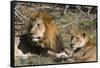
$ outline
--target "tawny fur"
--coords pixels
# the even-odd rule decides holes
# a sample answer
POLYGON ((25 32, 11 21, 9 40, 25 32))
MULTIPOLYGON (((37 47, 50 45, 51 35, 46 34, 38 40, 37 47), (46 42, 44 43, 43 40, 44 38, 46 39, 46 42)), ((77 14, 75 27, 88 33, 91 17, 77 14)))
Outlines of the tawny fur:
MULTIPOLYGON (((93 39, 92 39, 86 35, 83 37, 82 33, 79 32, 73 35, 75 36, 72 37, 79 36, 77 37, 82 37, 82 40, 83 38, 86 42, 87 41, 84 45, 83 47, 82 47, 77 51, 73 53, 73 58, 75 62, 83 62, 92 61, 96 61, 96 45, 93 39)), ((76 41, 76 43, 77 43, 77 42, 76 41)), ((79 46, 80 46, 80 45, 79 44, 79 46)))

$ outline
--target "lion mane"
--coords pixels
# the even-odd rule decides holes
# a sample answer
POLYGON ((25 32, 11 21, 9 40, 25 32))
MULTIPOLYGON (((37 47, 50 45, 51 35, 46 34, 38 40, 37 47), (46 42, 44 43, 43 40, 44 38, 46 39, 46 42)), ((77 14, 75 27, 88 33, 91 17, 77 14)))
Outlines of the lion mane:
MULTIPOLYGON (((40 47, 45 48, 52 51, 56 53, 60 53, 60 52, 64 51, 64 47, 62 39, 60 33, 58 26, 51 16, 48 16, 50 15, 46 12, 34 12, 32 15, 31 19, 33 20, 37 18, 41 18, 43 21, 44 26, 45 24, 46 30, 44 33, 44 36, 41 41, 38 42, 39 46, 42 46, 40 47)), ((32 41, 31 40, 31 42, 32 42, 32 41)))

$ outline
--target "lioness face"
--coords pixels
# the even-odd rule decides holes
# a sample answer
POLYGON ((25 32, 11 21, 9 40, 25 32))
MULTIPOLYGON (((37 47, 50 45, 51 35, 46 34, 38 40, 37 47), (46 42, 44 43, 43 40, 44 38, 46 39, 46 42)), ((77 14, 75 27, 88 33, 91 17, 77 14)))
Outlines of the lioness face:
POLYGON ((36 42, 42 39, 44 35, 44 33, 46 29, 42 19, 40 18, 36 18, 32 23, 32 27, 30 29, 29 33, 31 38, 33 42, 36 42))
POLYGON ((75 50, 78 48, 82 48, 81 47, 85 46, 85 45, 88 40, 84 32, 83 34, 79 33, 75 35, 72 35, 71 40, 71 45, 70 45, 74 51, 75 50))

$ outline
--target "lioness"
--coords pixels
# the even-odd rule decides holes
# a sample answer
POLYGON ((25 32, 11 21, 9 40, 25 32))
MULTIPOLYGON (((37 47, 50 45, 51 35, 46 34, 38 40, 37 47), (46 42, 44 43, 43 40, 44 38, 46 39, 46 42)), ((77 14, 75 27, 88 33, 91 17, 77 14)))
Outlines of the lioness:
POLYGON ((76 63, 77 62, 81 62, 92 61, 96 61, 96 45, 94 41, 95 40, 93 40, 89 37, 85 34, 87 33, 76 32, 78 33, 73 33, 71 39, 71 44, 70 45, 73 50, 74 50, 73 56, 72 56, 76 63))

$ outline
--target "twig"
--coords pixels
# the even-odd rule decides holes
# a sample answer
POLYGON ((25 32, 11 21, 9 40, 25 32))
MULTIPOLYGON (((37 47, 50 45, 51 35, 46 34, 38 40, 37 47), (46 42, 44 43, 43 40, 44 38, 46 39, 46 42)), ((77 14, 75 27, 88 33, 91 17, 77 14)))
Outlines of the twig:
POLYGON ((19 7, 15 7, 15 12, 21 16, 19 17, 22 17, 24 21, 29 21, 29 19, 25 16, 20 13, 17 8, 19 7))
POLYGON ((63 25, 59 28, 64 28, 69 26, 75 23, 76 22, 71 22, 71 23, 64 25, 63 25))
POLYGON ((16 11, 15 14, 24 24, 26 22, 22 19, 21 15, 20 17, 16 11))
POLYGON ((90 14, 90 12, 92 8, 93 7, 88 7, 88 11, 87 14, 91 20, 92 19, 93 19, 90 14))
POLYGON ((67 10, 69 7, 69 5, 66 5, 64 10, 64 14, 66 14, 67 10))
POLYGON ((92 7, 88 7, 88 11, 87 13, 89 16, 91 8, 92 7))
POLYGON ((84 12, 81 10, 81 6, 76 6, 79 11, 85 16, 88 17, 88 15, 84 12))

